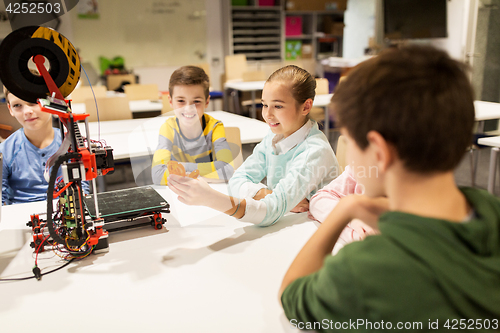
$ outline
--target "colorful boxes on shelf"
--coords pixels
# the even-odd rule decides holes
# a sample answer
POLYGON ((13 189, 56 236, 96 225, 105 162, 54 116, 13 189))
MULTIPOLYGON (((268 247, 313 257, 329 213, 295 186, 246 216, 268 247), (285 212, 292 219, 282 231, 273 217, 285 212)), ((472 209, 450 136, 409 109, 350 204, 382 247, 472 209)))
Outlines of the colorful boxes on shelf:
POLYGON ((232 6, 247 6, 248 4, 248 0, 232 0, 231 2, 232 6))
POLYGON ((258 3, 259 6, 275 6, 275 0, 259 0, 258 3))
POLYGON ((302 17, 300 16, 288 16, 286 17, 285 26, 285 35, 288 36, 298 36, 302 34, 302 17))
POLYGON ((292 60, 301 59, 302 57, 302 42, 299 40, 289 40, 285 42, 285 60, 292 60))

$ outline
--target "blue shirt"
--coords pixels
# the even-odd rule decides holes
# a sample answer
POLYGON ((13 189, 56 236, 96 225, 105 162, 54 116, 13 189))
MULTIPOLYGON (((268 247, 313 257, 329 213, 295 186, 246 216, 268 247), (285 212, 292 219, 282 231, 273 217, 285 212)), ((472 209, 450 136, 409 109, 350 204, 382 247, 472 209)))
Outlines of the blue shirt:
MULTIPOLYGON (((36 147, 26 138, 23 128, 21 128, 8 137, 4 142, 0 144, 0 151, 3 155, 2 199, 3 204, 10 204, 46 200, 48 184, 43 175, 47 161, 59 148, 62 142, 60 130, 54 127, 54 139, 50 145, 42 149, 36 147)), ((87 182, 83 182, 82 186, 85 193, 88 193, 89 186, 87 182)), ((59 169, 58 176, 63 175, 59 169)))

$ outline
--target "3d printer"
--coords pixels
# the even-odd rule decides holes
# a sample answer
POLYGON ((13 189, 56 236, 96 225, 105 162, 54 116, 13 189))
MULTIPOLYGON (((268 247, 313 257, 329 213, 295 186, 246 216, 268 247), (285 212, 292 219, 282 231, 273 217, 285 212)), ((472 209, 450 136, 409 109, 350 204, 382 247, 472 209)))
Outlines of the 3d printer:
POLYGON ((74 89, 80 77, 80 60, 74 46, 63 36, 56 31, 46 27, 24 27, 13 32, 4 39, 0 47, 0 78, 5 86, 15 95, 26 101, 39 104, 42 111, 50 113, 58 117, 59 125, 63 139, 60 149, 48 160, 45 177, 48 182, 46 220, 42 219, 40 214, 33 214, 27 225, 31 227, 33 232, 33 240, 31 244, 36 254, 34 274, 39 278, 41 274, 36 262, 39 252, 50 249, 66 259, 82 258, 96 251, 108 251, 108 231, 124 229, 143 224, 152 224, 155 229, 161 229, 166 220, 162 217, 162 213, 169 213, 169 205, 152 187, 143 187, 85 196, 82 189, 82 181, 92 181, 93 193, 97 193, 95 178, 114 171, 112 148, 90 139, 87 114, 74 114, 71 110, 71 101, 65 99, 74 89), (78 121, 85 121, 86 137, 81 136, 78 121), (58 171, 61 167, 62 175, 58 177, 58 171))

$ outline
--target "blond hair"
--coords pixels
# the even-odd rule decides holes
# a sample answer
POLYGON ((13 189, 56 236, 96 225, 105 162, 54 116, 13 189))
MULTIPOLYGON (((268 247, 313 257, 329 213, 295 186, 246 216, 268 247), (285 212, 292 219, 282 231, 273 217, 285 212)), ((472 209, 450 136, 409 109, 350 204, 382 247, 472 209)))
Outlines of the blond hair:
POLYGON ((268 78, 266 82, 270 82, 279 81, 289 86, 291 92, 298 105, 304 104, 306 100, 315 98, 316 81, 310 73, 303 69, 297 66, 293 65, 288 65, 277 70, 268 78))

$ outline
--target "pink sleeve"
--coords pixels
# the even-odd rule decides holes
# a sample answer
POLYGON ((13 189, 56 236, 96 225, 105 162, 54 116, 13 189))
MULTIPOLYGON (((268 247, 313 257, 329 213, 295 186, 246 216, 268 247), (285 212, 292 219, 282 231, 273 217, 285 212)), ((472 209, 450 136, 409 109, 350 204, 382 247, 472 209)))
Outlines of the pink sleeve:
POLYGON ((309 217, 318 221, 323 222, 341 198, 349 194, 358 193, 357 183, 354 177, 351 167, 348 165, 343 173, 315 194, 311 199, 309 205, 309 217))

